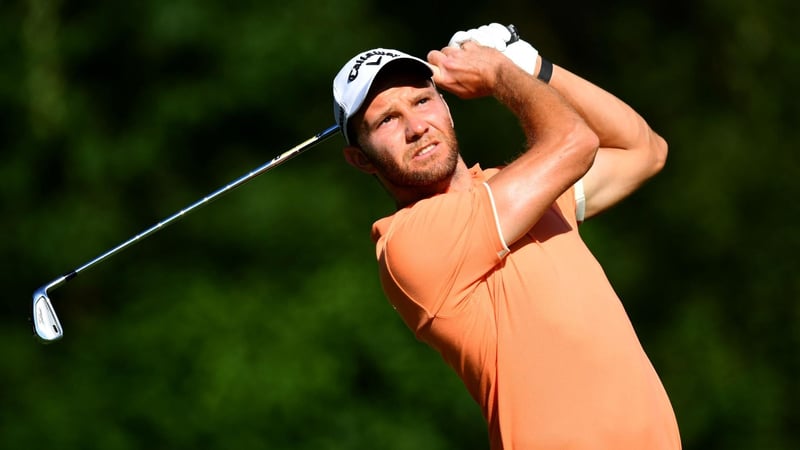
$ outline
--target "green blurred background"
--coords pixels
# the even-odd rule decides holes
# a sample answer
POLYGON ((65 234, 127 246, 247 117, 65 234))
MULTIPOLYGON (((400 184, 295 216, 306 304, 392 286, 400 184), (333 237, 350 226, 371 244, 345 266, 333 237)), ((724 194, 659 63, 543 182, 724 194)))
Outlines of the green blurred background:
MULTIPOLYGON (((798 214, 800 51, 797 38, 798 3, 790 0, 747 0, 560 2, 372 2, 365 0, 255 1, 59 1, 0 2, 0 175, 3 295, 0 328, 0 449, 486 449, 488 440, 478 408, 435 353, 413 338, 380 292, 369 234, 372 221, 391 211, 391 201, 374 182, 343 163, 340 135, 102 264, 50 294, 66 331, 63 341, 43 346, 31 335, 30 308, 32 290, 87 261, 332 124, 331 80, 341 64, 358 51, 380 45, 423 55, 445 44, 454 31, 493 22, 513 23, 545 56, 610 90, 639 110, 671 144, 666 170, 619 207, 583 226, 583 233, 615 285, 671 397, 687 449, 800 449, 800 296, 798 214)), ((499 164, 520 151, 523 138, 512 116, 489 99, 464 102, 449 96, 467 163, 499 164)))

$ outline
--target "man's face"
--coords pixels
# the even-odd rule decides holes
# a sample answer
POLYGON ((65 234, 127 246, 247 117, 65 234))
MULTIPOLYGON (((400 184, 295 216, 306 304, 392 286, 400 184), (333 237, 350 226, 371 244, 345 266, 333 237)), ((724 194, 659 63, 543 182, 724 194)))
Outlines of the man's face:
POLYGON ((415 188, 433 185, 445 181, 454 173, 458 158, 458 149, 451 117, 447 106, 430 80, 421 80, 417 77, 393 77, 379 83, 375 89, 377 93, 367 100, 368 105, 355 124, 360 146, 381 177, 399 188, 415 188))

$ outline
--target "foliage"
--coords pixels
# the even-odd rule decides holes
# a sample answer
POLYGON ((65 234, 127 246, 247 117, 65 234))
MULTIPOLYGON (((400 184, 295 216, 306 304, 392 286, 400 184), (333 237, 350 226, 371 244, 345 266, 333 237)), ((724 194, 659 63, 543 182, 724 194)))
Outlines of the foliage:
MULTIPOLYGON (((0 5, 0 164, 4 302, 0 303, 0 448, 118 449, 139 448, 323 448, 448 449, 487 448, 487 437, 478 408, 435 353, 414 339, 381 295, 368 231, 373 220, 391 211, 389 199, 374 182, 343 165, 338 136, 54 291, 52 297, 66 331, 64 340, 44 347, 30 336, 30 295, 34 288, 102 252, 332 124, 330 82, 342 62, 361 49, 377 46, 401 48, 420 55, 443 44, 454 31, 493 21, 512 23, 549 58, 608 89, 636 107, 671 144, 667 169, 618 208, 585 225, 583 233, 613 281, 673 401, 686 449, 798 448, 800 284, 797 259, 800 241, 795 230, 800 109, 790 95, 799 91, 800 50, 791 39, 798 6, 785 0, 747 1, 559 3, 544 5, 510 1, 503 4, 405 1, 402 5, 362 0, 287 2, 206 1, 72 2, 33 0, 0 5)), ((521 144, 514 118, 488 99, 466 102, 449 98, 467 157, 486 166, 511 159, 521 144)))

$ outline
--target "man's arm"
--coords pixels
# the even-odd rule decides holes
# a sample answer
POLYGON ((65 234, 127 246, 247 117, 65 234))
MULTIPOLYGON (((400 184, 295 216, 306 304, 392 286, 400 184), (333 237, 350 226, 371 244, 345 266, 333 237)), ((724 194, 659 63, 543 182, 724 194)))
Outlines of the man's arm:
MULTIPOLYGON (((629 106, 613 95, 561 67, 554 65, 549 84, 561 94, 589 125, 599 138, 600 146, 593 165, 583 179, 585 199, 585 218, 595 215, 622 200, 663 167, 667 154, 667 145, 663 138, 654 132, 640 115, 629 106)), ((528 73, 539 76, 542 60, 537 50, 527 42, 512 34, 511 28, 495 23, 455 33, 449 44, 455 46, 469 40, 497 49, 528 73)))
POLYGON ((502 235, 509 246, 533 227, 556 199, 586 174, 594 159, 599 139, 580 116, 556 90, 527 74, 497 50, 466 41, 459 47, 450 47, 429 53, 427 60, 436 67, 434 79, 437 85, 463 98, 471 98, 492 95, 511 110, 519 119, 528 140, 528 148, 522 155, 489 180, 502 235))
POLYGON ((559 66, 554 65, 550 85, 558 91, 579 113, 599 138, 600 146, 593 165, 583 178, 586 201, 585 219, 595 215, 619 202, 660 171, 664 164, 667 156, 667 142, 655 132, 637 112, 615 96, 584 79, 559 66))

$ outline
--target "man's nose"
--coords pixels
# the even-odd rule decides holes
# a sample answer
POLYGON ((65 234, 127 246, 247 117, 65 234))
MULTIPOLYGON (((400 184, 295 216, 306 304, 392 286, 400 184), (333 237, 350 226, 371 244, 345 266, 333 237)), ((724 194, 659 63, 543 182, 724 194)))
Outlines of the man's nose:
POLYGON ((421 118, 411 116, 406 118, 406 136, 407 140, 411 142, 417 140, 421 137, 427 132, 429 127, 427 122, 421 118))

